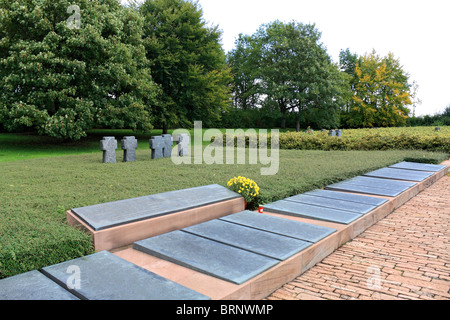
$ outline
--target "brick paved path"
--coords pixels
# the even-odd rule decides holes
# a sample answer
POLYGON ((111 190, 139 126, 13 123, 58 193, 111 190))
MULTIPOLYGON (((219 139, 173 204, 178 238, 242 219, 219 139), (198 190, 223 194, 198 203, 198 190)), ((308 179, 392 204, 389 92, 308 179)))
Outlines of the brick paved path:
POLYGON ((450 173, 388 216, 339 249, 312 268, 275 292, 266 299, 271 300, 353 299, 359 300, 368 299, 384 300, 401 299, 415 299, 450 300, 450 173))

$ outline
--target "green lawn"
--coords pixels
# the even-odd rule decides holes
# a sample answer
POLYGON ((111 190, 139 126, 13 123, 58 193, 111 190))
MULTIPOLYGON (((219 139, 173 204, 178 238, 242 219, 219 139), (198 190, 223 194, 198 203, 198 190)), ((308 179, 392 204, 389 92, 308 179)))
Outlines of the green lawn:
MULTIPOLYGON (((192 187, 216 183, 225 186, 228 180, 239 175, 254 179, 261 188, 262 204, 317 188, 402 161, 406 158, 421 159, 433 159, 435 163, 447 159, 448 154, 417 151, 320 151, 280 150, 280 169, 276 176, 261 176, 260 169, 265 165, 195 165, 175 165, 170 158, 151 160, 147 141, 142 141, 137 152, 138 161, 126 163, 120 162, 122 152, 117 150, 118 164, 103 164, 98 140, 108 132, 98 132, 81 143, 51 146, 39 139, 32 142, 19 135, 20 146, 14 150, 23 150, 0 164, 0 278, 43 267, 92 253, 92 244, 89 236, 66 224, 65 211, 73 208, 192 187)), ((115 137, 121 139, 123 131, 115 137)), ((14 148, 10 145, 7 149, 11 152, 14 148)))

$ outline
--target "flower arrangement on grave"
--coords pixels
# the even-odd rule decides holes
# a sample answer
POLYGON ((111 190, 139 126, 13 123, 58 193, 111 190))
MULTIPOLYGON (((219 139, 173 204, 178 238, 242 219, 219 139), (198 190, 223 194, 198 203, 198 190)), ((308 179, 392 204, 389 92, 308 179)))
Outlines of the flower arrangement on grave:
POLYGON ((259 194, 260 189, 256 183, 257 182, 245 177, 239 176, 235 177, 228 181, 227 185, 229 189, 242 195, 246 202, 246 208, 251 209, 257 206, 258 199, 260 192, 259 194))

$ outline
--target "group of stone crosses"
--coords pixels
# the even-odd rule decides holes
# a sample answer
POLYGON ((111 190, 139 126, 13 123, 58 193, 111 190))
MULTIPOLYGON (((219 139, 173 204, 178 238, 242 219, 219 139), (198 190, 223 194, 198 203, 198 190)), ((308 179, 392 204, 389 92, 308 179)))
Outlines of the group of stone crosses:
MULTIPOLYGON (((152 136, 148 144, 151 150, 151 159, 155 159, 167 157, 172 157, 172 147, 174 141, 178 144, 178 156, 185 156, 189 155, 190 136, 187 134, 180 134, 175 137, 175 139, 169 134, 164 134, 161 136, 152 136)), ((107 136, 100 141, 100 148, 103 152, 103 163, 116 163, 116 150, 118 146, 118 143, 115 137, 107 136)), ((129 162, 136 161, 136 150, 138 147, 138 140, 133 136, 125 136, 121 141, 121 149, 124 150, 123 157, 123 162, 129 162)))

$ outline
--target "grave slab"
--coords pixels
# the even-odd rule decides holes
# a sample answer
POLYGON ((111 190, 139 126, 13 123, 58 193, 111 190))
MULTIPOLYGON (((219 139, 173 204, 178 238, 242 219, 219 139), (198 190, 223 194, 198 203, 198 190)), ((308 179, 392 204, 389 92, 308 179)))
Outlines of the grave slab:
POLYGON ((389 179, 394 179, 412 181, 421 182, 428 178, 434 174, 433 172, 417 171, 401 169, 389 168, 381 168, 383 169, 376 170, 372 172, 365 174, 365 176, 389 179))
POLYGON ((236 224, 222 220, 217 219, 183 229, 183 231, 245 250, 282 261, 299 252, 312 244, 304 241, 256 229, 249 227, 236 224))
POLYGON ((43 268, 42 272, 60 285, 65 287, 75 295, 81 299, 94 300, 209 300, 209 298, 201 294, 160 276, 123 259, 107 251, 103 251, 91 255, 43 268), (75 266, 80 271, 79 284, 75 284, 71 282, 70 278, 74 274, 66 272, 70 266, 75 266), (67 287, 69 282, 72 288, 67 287))
POLYGON ((143 252, 154 256, 217 278, 237 284, 241 284, 265 271, 279 263, 279 260, 274 259, 207 239, 182 231, 174 231, 165 234, 140 241, 134 243, 133 248, 143 252))
POLYGON ((343 224, 348 224, 361 217, 361 215, 354 212, 333 209, 294 202, 292 201, 281 200, 275 202, 264 205, 264 210, 270 212, 301 217, 314 219, 343 224))
POLYGON ((261 230, 310 242, 315 243, 337 231, 336 229, 290 220, 269 215, 256 213, 247 210, 220 218, 222 220, 261 230))
POLYGON ((232 199, 240 198, 240 195, 220 185, 210 185, 173 191, 141 197, 100 204, 79 208, 72 209, 73 213, 92 228, 95 231, 102 230, 116 226, 169 214, 180 211, 199 207, 232 199))
POLYGON ((302 194, 294 196, 283 200, 297 202, 317 206, 331 208, 348 211, 354 212, 360 214, 365 214, 375 209, 376 206, 366 204, 328 198, 322 198, 302 194))
POLYGON ((417 184, 416 182, 402 181, 382 179, 373 177, 358 176, 351 179, 344 181, 350 183, 360 185, 377 187, 378 188, 382 188, 390 190, 394 190, 405 191, 417 184))
POLYGON ((0 280, 0 300, 80 300, 77 297, 38 271, 35 270, 0 280))
POLYGON ((405 162, 400 162, 402 163, 395 164, 389 167, 391 168, 404 169, 420 171, 424 171, 437 172, 442 170, 446 168, 446 166, 442 165, 427 164, 423 163, 405 162))
POLYGON ((349 202, 353 202, 367 204, 375 206, 379 206, 389 201, 386 199, 375 197, 364 195, 353 194, 349 193, 334 191, 317 189, 317 190, 306 192, 305 195, 308 195, 333 199, 342 200, 349 202))
POLYGON ((417 184, 413 182, 399 181, 375 178, 365 177, 360 176, 355 178, 338 183, 327 186, 325 189, 360 193, 392 197, 395 197, 399 195, 417 184))

